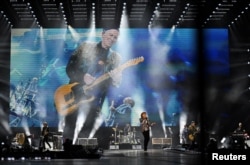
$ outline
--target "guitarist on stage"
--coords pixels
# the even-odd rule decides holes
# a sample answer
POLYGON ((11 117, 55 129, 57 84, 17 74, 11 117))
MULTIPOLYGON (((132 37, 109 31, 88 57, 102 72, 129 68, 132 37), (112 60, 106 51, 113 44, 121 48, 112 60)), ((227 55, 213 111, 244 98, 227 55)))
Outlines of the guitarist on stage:
MULTIPOLYGON (((98 43, 90 42, 83 42, 73 53, 70 58, 66 67, 66 72, 70 80, 68 84, 79 83, 71 88, 75 98, 75 102, 81 101, 83 99, 89 99, 92 95, 95 98, 89 102, 81 110, 81 106, 77 108, 81 111, 88 112, 86 119, 83 126, 84 134, 88 135, 92 128, 97 114, 101 109, 103 103, 108 89, 110 85, 119 86, 122 78, 122 73, 114 69, 120 65, 120 55, 116 52, 110 48, 116 43, 119 35, 119 29, 115 27, 109 27, 102 30, 101 36, 102 40, 98 43), (87 95, 83 89, 83 86, 88 86, 92 84, 99 77, 105 73, 109 74, 110 78, 99 84, 92 89, 87 95)), ((74 133, 74 129, 76 125, 76 120, 78 111, 74 111, 74 112, 66 115, 65 118, 64 136, 67 136, 67 138, 73 138, 74 133)))
POLYGON ((188 127, 188 139, 190 143, 189 149, 192 150, 194 149, 197 142, 197 134, 199 133, 199 129, 196 124, 195 121, 192 121, 190 125, 188 127))
POLYGON ((49 128, 47 122, 43 122, 43 126, 42 129, 40 142, 39 146, 41 147, 42 144, 43 150, 45 150, 46 149, 45 144, 46 143, 49 147, 51 150, 52 148, 48 140, 49 140, 49 128))

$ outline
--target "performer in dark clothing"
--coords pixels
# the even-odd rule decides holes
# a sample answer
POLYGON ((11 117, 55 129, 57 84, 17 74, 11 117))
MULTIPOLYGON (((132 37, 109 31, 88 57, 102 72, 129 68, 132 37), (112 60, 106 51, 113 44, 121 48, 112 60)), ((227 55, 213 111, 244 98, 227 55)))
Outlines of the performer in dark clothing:
POLYGON ((190 125, 188 127, 188 139, 190 144, 189 149, 191 150, 195 149, 196 145, 198 141, 197 137, 200 130, 199 129, 195 122, 196 121, 192 121, 190 125))
POLYGON ((142 112, 141 115, 140 121, 141 125, 141 130, 144 137, 144 151, 147 151, 148 144, 150 139, 150 127, 154 125, 156 123, 151 123, 148 118, 147 115, 147 113, 146 112, 142 112))
POLYGON ((238 126, 234 131, 234 133, 243 134, 246 132, 246 131, 243 126, 242 122, 240 122, 239 121, 238 126))
POLYGON ((41 138, 39 146, 41 147, 42 144, 42 148, 45 150, 46 149, 45 144, 45 143, 50 147, 48 148, 52 149, 50 144, 49 141, 49 128, 47 122, 44 122, 43 125, 41 134, 41 138))

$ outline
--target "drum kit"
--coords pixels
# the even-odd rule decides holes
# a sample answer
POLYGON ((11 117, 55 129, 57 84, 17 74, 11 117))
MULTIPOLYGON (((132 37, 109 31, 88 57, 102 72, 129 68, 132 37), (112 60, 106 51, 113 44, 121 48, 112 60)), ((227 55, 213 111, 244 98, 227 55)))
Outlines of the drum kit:
POLYGON ((248 134, 249 133, 243 132, 241 133, 232 133, 230 137, 230 141, 232 145, 233 148, 250 148, 250 138, 248 134))
POLYGON ((131 144, 135 144, 137 143, 136 138, 136 131, 134 127, 133 131, 130 131, 126 133, 122 130, 117 128, 118 127, 113 127, 112 129, 114 132, 114 143, 117 144, 121 144, 126 143, 131 144))

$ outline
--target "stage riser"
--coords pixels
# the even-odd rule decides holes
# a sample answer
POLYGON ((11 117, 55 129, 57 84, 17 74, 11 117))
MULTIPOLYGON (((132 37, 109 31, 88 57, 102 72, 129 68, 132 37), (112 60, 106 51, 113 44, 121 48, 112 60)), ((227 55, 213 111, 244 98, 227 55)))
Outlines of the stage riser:
POLYGON ((152 148, 155 149, 160 149, 167 148, 171 148, 171 145, 152 145, 152 148))
POLYGON ((102 153, 98 153, 98 151, 96 150, 79 150, 77 151, 69 151, 71 152, 65 151, 49 151, 45 152, 35 151, 31 152, 23 151, 17 151, 9 153, 5 153, 1 155, 1 159, 4 160, 8 160, 11 158, 12 160, 31 159, 35 159, 33 160, 40 159, 79 159, 77 158, 86 159, 99 159, 102 155, 102 153))
POLYGON ((85 145, 92 146, 97 146, 98 145, 97 138, 78 138, 77 141, 77 143, 75 144, 80 145, 87 146, 85 145))
POLYGON ((110 145, 109 148, 111 150, 125 149, 140 150, 142 149, 142 146, 140 145, 126 144, 119 144, 115 145, 110 145))
POLYGON ((152 138, 152 144, 155 145, 172 145, 172 138, 152 138))

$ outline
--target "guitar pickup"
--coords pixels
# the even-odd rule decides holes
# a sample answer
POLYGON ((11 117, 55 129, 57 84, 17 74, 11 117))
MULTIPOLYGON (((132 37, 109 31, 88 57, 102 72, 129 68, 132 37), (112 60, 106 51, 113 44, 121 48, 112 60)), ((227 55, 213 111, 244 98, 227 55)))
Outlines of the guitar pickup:
POLYGON ((71 88, 72 92, 70 92, 70 96, 68 97, 73 98, 75 98, 73 99, 77 102, 80 101, 84 94, 84 92, 83 88, 81 84, 77 84, 71 88))

